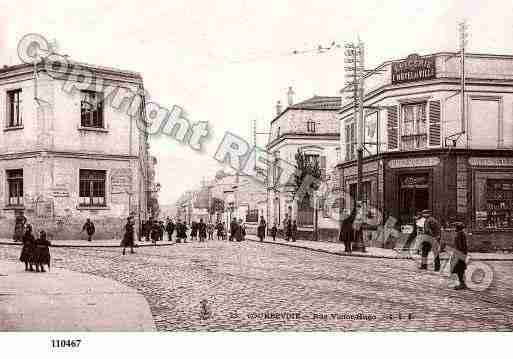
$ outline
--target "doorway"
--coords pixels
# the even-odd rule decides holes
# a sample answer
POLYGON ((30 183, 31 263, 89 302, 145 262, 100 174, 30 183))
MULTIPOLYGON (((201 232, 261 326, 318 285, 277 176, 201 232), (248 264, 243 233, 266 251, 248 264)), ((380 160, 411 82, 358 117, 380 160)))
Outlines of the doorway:
POLYGON ((430 203, 430 197, 429 174, 416 174, 414 175, 404 175, 399 178, 399 219, 402 224, 412 224, 415 222, 415 218, 419 215, 421 211, 431 208, 430 203))

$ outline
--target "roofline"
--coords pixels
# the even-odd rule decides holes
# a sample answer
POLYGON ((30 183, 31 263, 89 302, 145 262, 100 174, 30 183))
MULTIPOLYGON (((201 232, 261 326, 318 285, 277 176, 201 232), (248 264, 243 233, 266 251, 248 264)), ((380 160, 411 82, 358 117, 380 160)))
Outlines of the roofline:
MULTIPOLYGON (((101 66, 85 63, 68 60, 72 66, 86 69, 95 73, 107 74, 116 75, 120 75, 132 78, 138 79, 142 79, 141 73, 133 71, 118 69, 119 68, 101 66)), ((30 69, 32 72, 33 64, 26 63, 22 63, 11 66, 0 68, 0 75, 21 70, 30 69)), ((37 66, 44 70, 45 67, 43 62, 39 62, 37 66)), ((20 71, 20 74, 25 73, 20 71)))

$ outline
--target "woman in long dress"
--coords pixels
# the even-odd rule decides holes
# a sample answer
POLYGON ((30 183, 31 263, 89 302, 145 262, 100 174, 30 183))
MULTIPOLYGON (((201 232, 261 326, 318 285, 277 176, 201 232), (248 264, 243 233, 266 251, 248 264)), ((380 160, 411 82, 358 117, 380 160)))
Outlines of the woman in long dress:
POLYGON ((32 233, 32 227, 29 225, 27 225, 26 231, 22 238, 23 244, 22 250, 20 256, 20 261, 25 263, 25 271, 34 271, 33 267, 35 256, 35 239, 32 233))
POLYGON ((36 268, 36 272, 46 272, 43 266, 47 265, 50 271, 50 260, 51 260, 49 247, 51 243, 47 239, 46 232, 41 230, 39 238, 36 239, 35 244, 35 251, 34 260, 36 268))
POLYGON ((124 237, 122 243, 123 250, 122 254, 125 255, 125 251, 127 247, 130 247, 130 253, 134 254, 134 224, 131 217, 127 217, 127 222, 125 226, 125 232, 124 237))

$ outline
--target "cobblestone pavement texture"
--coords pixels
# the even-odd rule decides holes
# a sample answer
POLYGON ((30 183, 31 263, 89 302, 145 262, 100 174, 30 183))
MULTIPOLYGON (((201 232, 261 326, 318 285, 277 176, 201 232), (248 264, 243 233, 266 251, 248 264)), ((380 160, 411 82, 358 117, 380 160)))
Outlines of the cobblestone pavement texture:
MULTIPOLYGON (((136 254, 122 256, 119 248, 52 248, 53 266, 110 278, 137 289, 148 301, 158 330, 177 330, 181 331, 212 330, 260 331, 281 330, 476 330, 513 330, 513 262, 486 262, 494 269, 493 285, 485 291, 459 291, 449 288, 449 279, 434 272, 417 270, 417 263, 411 260, 392 260, 373 258, 344 257, 283 246, 276 246, 249 241, 240 242, 208 241, 153 248, 149 247, 138 248, 136 254)), ((0 259, 17 260, 20 247, 0 245, 0 259)))

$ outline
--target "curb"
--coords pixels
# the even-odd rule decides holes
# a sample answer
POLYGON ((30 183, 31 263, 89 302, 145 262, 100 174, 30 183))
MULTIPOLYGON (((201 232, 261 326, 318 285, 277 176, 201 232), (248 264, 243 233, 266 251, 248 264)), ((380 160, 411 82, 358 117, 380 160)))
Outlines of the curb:
MULTIPOLYGON (((50 247, 59 248, 123 248, 119 245, 103 244, 105 245, 89 245, 67 244, 51 244, 50 247)), ((163 243, 155 246, 154 244, 145 244, 137 245, 139 244, 134 245, 134 248, 151 247, 155 248, 174 245, 177 243, 175 241, 170 243, 163 243)), ((22 246, 22 243, 17 242, 0 242, 0 245, 22 246)))
MULTIPOLYGON (((375 259, 405 260, 416 260, 417 258, 411 256, 397 257, 378 255, 349 254, 342 252, 334 252, 329 250, 314 248, 309 247, 300 245, 292 245, 287 243, 273 242, 268 241, 260 242, 260 240, 248 238, 248 240, 259 243, 278 245, 294 248, 298 248, 312 251, 322 253, 348 257, 366 258, 375 259)), ((486 261, 495 262, 513 262, 513 258, 510 259, 506 258, 478 258, 473 260, 476 261, 488 262, 486 261)), ((470 255, 471 260, 473 255, 470 255)), ((444 261, 443 257, 441 260, 444 261)))

